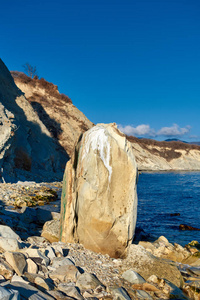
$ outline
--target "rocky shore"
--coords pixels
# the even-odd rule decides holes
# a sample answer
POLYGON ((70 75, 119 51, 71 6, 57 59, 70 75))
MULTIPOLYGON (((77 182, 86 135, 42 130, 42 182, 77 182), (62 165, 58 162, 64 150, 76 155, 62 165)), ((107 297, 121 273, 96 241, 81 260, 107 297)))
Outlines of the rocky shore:
POLYGON ((136 299, 199 299, 200 283, 200 245, 195 241, 184 247, 177 244, 171 245, 164 236, 153 243, 141 241, 137 245, 133 244, 129 246, 126 258, 122 259, 114 259, 109 256, 87 250, 81 244, 61 243, 59 239, 61 183, 50 183, 19 182, 15 184, 0 184, 0 191, 1 208, 0 217, 0 299, 75 299, 80 300, 87 299, 91 300, 104 299, 119 299, 123 300, 136 299))

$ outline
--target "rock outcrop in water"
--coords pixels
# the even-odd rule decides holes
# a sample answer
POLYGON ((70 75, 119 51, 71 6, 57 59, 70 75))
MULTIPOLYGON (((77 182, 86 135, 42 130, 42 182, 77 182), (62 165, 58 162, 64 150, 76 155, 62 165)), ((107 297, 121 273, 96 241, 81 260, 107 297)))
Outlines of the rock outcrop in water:
POLYGON ((64 177, 61 210, 61 240, 64 242, 78 242, 82 244, 87 248, 97 252, 107 253, 112 257, 119 257, 123 255, 127 247, 132 241, 134 235, 137 212, 137 195, 136 190, 137 172, 137 168, 131 144, 127 140, 125 136, 118 130, 114 124, 99 124, 85 133, 77 146, 74 154, 72 158, 67 164, 64 177))
POLYGON ((61 179, 68 156, 59 144, 51 136, 49 131, 36 114, 22 92, 15 84, 13 79, 10 73, 2 61, 0 59, 0 142, 0 157, 1 181, 15 181, 20 180, 53 181, 61 179))

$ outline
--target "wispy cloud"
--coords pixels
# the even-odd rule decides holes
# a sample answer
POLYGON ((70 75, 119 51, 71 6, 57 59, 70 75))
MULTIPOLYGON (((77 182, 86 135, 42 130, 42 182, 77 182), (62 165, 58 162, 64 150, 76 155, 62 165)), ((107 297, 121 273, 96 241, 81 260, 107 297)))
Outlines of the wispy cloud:
POLYGON ((155 130, 150 128, 150 126, 145 124, 141 124, 136 127, 134 127, 130 125, 128 125, 124 127, 120 125, 118 125, 118 128, 124 133, 128 135, 145 136, 153 136, 151 137, 155 136, 155 130))
POLYGON ((175 124, 174 124, 170 127, 163 127, 156 131, 156 130, 150 127, 151 126, 146 124, 142 124, 135 127, 131 125, 124 126, 120 125, 118 125, 118 128, 123 132, 128 135, 138 136, 145 137, 156 137, 160 136, 171 137, 177 138, 175 137, 181 137, 185 135, 190 132, 191 128, 192 127, 188 125, 184 127, 180 127, 179 125, 175 124))

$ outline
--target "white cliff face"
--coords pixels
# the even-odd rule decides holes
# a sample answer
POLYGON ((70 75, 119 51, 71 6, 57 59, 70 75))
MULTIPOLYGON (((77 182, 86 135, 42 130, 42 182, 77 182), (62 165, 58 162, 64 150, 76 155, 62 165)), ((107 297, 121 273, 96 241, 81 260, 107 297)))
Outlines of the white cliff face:
POLYGON ((63 189, 61 209, 61 240, 64 242, 78 242, 82 244, 87 248, 97 252, 107 253, 112 257, 119 257, 124 255, 127 247, 132 241, 135 230, 137 215, 137 194, 136 190, 137 180, 137 167, 131 145, 126 139, 124 135, 116 128, 114 124, 99 124, 84 134, 81 141, 77 146, 73 156, 67 164, 63 181, 63 189))
POLYGON ((142 171, 170 171, 174 170, 179 171, 200 171, 200 146, 194 145, 178 142, 160 142, 148 139, 142 140, 136 138, 128 137, 132 144, 134 154, 138 165, 138 169, 142 171))
POLYGON ((112 167, 110 164, 111 147, 110 142, 108 138, 108 132, 104 126, 102 125, 97 125, 87 132, 86 131, 85 138, 85 146, 82 155, 82 160, 84 160, 89 154, 90 148, 95 153, 100 156, 101 159, 109 174, 109 183, 111 178, 112 172, 112 167))

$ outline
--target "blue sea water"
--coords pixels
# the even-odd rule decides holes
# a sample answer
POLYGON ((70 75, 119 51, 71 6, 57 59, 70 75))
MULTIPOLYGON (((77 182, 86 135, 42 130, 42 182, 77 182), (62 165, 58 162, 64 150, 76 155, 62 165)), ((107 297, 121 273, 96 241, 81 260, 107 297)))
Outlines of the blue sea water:
POLYGON ((200 244, 200 231, 183 231, 179 230, 179 224, 186 224, 200 229, 200 173, 196 172, 178 173, 171 173, 143 173, 139 175, 138 188, 138 208, 137 229, 143 229, 145 233, 143 238, 151 241, 156 239, 163 234, 171 243, 175 242, 183 246, 193 240, 197 240, 200 244), (178 212, 181 216, 172 216, 170 215, 178 212))

